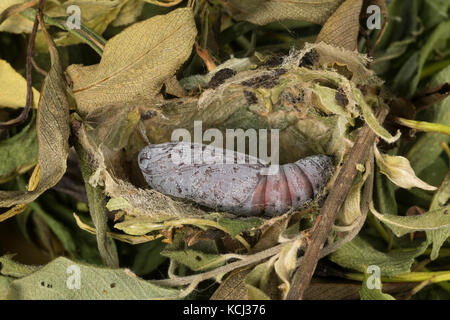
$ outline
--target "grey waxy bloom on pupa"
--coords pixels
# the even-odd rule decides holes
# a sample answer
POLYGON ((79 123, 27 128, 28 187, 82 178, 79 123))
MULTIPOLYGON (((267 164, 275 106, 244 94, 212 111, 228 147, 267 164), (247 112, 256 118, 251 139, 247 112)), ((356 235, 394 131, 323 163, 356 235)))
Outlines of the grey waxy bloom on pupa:
POLYGON ((231 212, 238 215, 251 216, 278 216, 293 208, 300 208, 319 194, 330 178, 333 166, 332 157, 324 155, 316 155, 304 158, 294 163, 280 165, 274 174, 267 174, 269 165, 259 159, 243 154, 200 144, 181 142, 170 142, 145 147, 139 154, 138 161, 144 177, 150 186, 161 193, 171 196, 190 200, 210 208, 231 212))

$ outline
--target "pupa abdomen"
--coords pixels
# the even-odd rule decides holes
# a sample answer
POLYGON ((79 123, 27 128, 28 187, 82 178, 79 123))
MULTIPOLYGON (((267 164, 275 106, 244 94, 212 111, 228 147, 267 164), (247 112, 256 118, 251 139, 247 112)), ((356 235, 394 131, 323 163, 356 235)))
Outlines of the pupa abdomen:
POLYGON ((318 155, 307 157, 296 162, 279 166, 275 174, 267 174, 269 165, 256 158, 236 152, 226 152, 222 149, 209 147, 202 145, 183 142, 171 142, 146 146, 139 154, 138 161, 144 177, 151 187, 164 194, 171 196, 190 200, 210 208, 231 212, 238 215, 253 216, 263 215, 274 216, 280 215, 292 208, 299 208, 318 194, 330 178, 332 163, 332 158, 325 155, 318 155), (206 151, 209 151, 208 156, 198 156, 206 151), (182 158, 187 154, 191 156, 187 158, 182 158), (221 158, 214 157, 222 154, 221 158))

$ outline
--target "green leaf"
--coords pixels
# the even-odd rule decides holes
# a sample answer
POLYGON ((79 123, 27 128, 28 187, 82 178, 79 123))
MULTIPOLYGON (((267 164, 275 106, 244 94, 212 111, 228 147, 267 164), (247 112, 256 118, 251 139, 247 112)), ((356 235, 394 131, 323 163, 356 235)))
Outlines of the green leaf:
MULTIPOLYGON (((441 142, 450 143, 450 136, 434 133, 425 133, 413 146, 406 155, 415 171, 419 175, 426 168, 433 164, 443 151, 441 145, 440 147, 441 142)), ((450 125, 450 96, 438 103, 428 110, 427 114, 432 115, 427 121, 450 125)), ((436 87, 450 81, 450 65, 433 77, 433 78, 427 87, 431 88, 436 87)))
POLYGON ((421 73, 426 62, 432 51, 436 49, 441 47, 450 37, 450 33, 447 31, 450 30, 450 21, 447 21, 440 24, 427 39, 426 43, 422 46, 419 54, 418 69, 414 77, 411 82, 408 94, 411 96, 415 93, 420 80, 421 73))
POLYGON ((370 207, 371 212, 380 220, 386 224, 394 233, 398 238, 408 233, 419 231, 431 231, 450 227, 450 205, 445 206, 438 209, 428 211, 427 213, 421 215, 411 216, 400 216, 388 214, 382 214, 376 211, 371 202, 370 207))
POLYGON ((194 271, 202 271, 214 269, 223 265, 232 256, 228 255, 212 254, 199 251, 191 249, 179 250, 172 250, 166 249, 161 252, 162 255, 170 258, 188 267, 194 271))
POLYGON ((21 264, 11 259, 15 255, 9 254, 11 255, 5 255, 0 257, 0 274, 4 275, 5 276, 9 276, 15 278, 21 278, 31 274, 39 269, 39 267, 33 266, 29 266, 21 264))
MULTIPOLYGON (((383 293, 381 288, 369 288, 372 287, 368 285, 368 281, 370 281, 370 277, 371 275, 369 273, 365 272, 360 291, 359 290, 361 300, 395 300, 395 298, 388 294, 383 293)), ((380 284, 381 286, 381 282, 380 280, 380 284)))
MULTIPOLYGON (((444 243, 450 236, 450 226, 436 230, 427 231, 427 241, 432 243, 432 251, 430 255, 431 259, 433 260, 437 259, 439 255, 439 251, 441 247, 444 243)), ((449 171, 434 196, 429 210, 434 210, 443 209, 449 201, 450 197, 450 171, 449 171)), ((449 215, 448 208, 447 210, 447 215, 449 215)))
POLYGON ((34 211, 37 214, 41 217, 56 236, 60 240, 63 247, 70 253, 75 254, 76 250, 76 246, 72 238, 72 236, 68 228, 62 223, 43 210, 39 204, 35 202, 31 202, 30 206, 34 211))
POLYGON ((382 175, 379 168, 377 166, 375 177, 375 197, 377 208, 383 212, 389 212, 392 214, 396 215, 398 211, 398 207, 395 195, 395 191, 397 187, 384 175, 382 175))
POLYGON ((161 252, 165 247, 167 245, 158 239, 144 244, 135 245, 136 253, 134 257, 132 270, 138 275, 146 275, 153 271, 167 259, 165 256, 161 255, 161 252))
POLYGON ((220 218, 217 220, 218 224, 222 226, 227 229, 227 230, 232 237, 234 237, 243 231, 248 230, 259 227, 264 221, 261 219, 255 217, 252 217, 248 218, 234 219, 220 218))
POLYGON ((111 269, 92 266, 75 262, 63 257, 59 257, 35 272, 11 283, 8 298, 12 299, 25 300, 37 299, 46 300, 100 300, 147 299, 173 299, 178 297, 179 291, 171 289, 167 289, 159 287, 139 278, 127 269, 111 269), (77 284, 76 277, 80 275, 79 289, 77 289, 77 284))
POLYGON ((269 279, 274 268, 273 261, 269 260, 256 266, 245 278, 244 283, 248 293, 248 300, 270 300, 269 295, 264 291, 268 290, 269 284, 269 279))
POLYGON ((427 245, 424 243, 418 247, 399 252, 385 253, 379 251, 375 249, 365 240, 358 236, 351 241, 347 243, 330 255, 330 260, 339 265, 346 268, 362 272, 364 272, 366 266, 375 265, 379 267, 382 275, 385 276, 391 276, 403 273, 409 272, 415 257, 416 257, 423 253, 427 245))
POLYGON ((6 300, 11 282, 14 280, 13 278, 0 275, 0 300, 6 300))
POLYGON ((372 109, 365 100, 360 91, 356 89, 353 89, 353 93, 358 102, 361 109, 364 120, 367 124, 373 131, 375 134, 384 140, 389 143, 393 143, 400 138, 401 133, 399 130, 395 136, 392 136, 378 121, 374 114, 372 109))
POLYGON ((18 133, 11 138, 0 141, 0 163, 2 164, 0 167, 0 183, 7 181, 29 170, 37 163, 38 157, 38 141, 36 133, 35 113, 33 113, 29 123, 18 133))

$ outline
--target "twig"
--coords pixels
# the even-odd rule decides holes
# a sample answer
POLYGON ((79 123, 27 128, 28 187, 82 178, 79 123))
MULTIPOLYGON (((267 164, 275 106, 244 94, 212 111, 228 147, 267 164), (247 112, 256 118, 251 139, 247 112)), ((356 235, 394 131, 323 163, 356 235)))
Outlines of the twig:
POLYGON ((24 10, 28 8, 30 8, 37 4, 40 0, 33 0, 28 2, 16 4, 9 7, 0 14, 0 24, 2 24, 6 19, 15 14, 19 13, 24 10))
POLYGON ((28 44, 27 50, 26 63, 27 94, 26 103, 25 107, 22 110, 21 114, 17 117, 8 121, 0 123, 0 129, 4 129, 16 126, 21 124, 25 122, 28 118, 29 113, 31 106, 33 102, 32 79, 32 74, 31 76, 32 68, 32 58, 34 54, 34 49, 36 36, 38 29, 39 23, 38 16, 42 15, 42 11, 44 6, 45 0, 39 0, 39 4, 34 22, 33 27, 28 44))
POLYGON ((32 64, 36 71, 43 75, 45 77, 46 77, 48 73, 37 65, 37 64, 33 57, 32 60, 32 64))
MULTIPOLYGON (((322 217, 311 237, 311 243, 307 248, 301 265, 294 275, 291 288, 286 299, 293 300, 302 299, 303 295, 308 287, 320 256, 321 250, 335 221, 336 217, 350 190, 354 179, 357 173, 356 164, 365 162, 375 141, 376 135, 366 123, 359 133, 352 149, 349 154, 348 158, 341 170, 332 189, 331 190, 323 206, 321 214, 322 217)), ((387 115, 387 109, 383 109, 378 112, 378 118, 381 124, 387 115)))

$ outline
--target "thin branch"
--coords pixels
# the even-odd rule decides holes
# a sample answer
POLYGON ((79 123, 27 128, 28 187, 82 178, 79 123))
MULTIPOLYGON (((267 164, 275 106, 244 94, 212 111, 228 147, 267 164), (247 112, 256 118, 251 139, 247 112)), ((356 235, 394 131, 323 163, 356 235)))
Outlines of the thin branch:
POLYGON ((32 64, 36 71, 43 75, 45 78, 48 74, 48 73, 37 65, 37 64, 33 57, 32 60, 32 64))
POLYGON ((9 7, 0 14, 0 24, 1 24, 8 18, 28 8, 30 8, 37 4, 40 0, 33 0, 28 2, 16 4, 9 7))
MULTIPOLYGON (((322 217, 312 235, 310 244, 307 248, 301 266, 297 270, 294 276, 291 288, 286 299, 293 300, 302 299, 303 296, 310 282, 328 235, 336 219, 337 215, 347 196, 351 188, 354 179, 358 171, 356 167, 356 164, 365 162, 369 155, 376 137, 374 133, 366 123, 359 133, 346 161, 339 174, 334 185, 329 194, 323 206, 321 213, 322 217)), ((387 109, 383 109, 378 112, 378 118, 381 124, 387 115, 387 109)))
POLYGON ((5 122, 0 122, 0 129, 4 129, 12 127, 17 126, 25 122, 28 118, 29 113, 31 106, 33 102, 32 79, 32 74, 31 76, 32 68, 32 58, 34 55, 34 49, 36 36, 38 29, 39 24, 38 15, 42 16, 42 11, 44 6, 45 0, 39 0, 39 4, 33 26, 32 32, 28 43, 26 61, 26 71, 27 89, 27 93, 26 104, 21 113, 18 117, 5 122))

